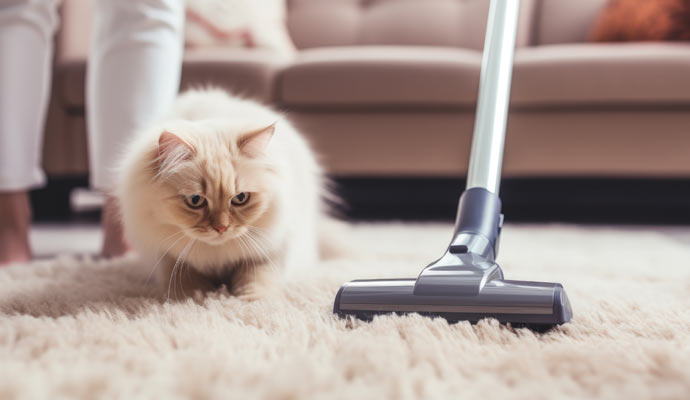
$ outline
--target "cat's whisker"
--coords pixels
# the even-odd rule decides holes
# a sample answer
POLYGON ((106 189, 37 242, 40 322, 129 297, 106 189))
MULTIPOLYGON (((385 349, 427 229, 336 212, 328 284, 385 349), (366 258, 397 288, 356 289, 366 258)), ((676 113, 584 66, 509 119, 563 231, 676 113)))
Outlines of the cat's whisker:
MULTIPOLYGON (((175 278, 176 271, 178 270, 178 266, 180 262, 181 257, 185 254, 185 252, 190 244, 191 242, 192 244, 193 239, 190 239, 185 246, 178 256, 172 269, 171 275, 169 280, 167 301, 171 300, 170 299, 171 286, 175 278)), ((177 289, 175 285, 173 295, 177 297, 177 289)))
POLYGON ((183 277, 183 271, 185 263, 184 256, 184 254, 182 254, 180 264, 178 268, 176 284, 175 289, 175 293, 177 296, 177 288, 179 284, 179 289, 182 295, 182 298, 186 297, 186 294, 184 290, 184 287, 182 279, 183 277))
POLYGON ((251 245, 247 239, 246 236, 240 236, 239 238, 238 236, 239 243, 241 243, 243 247, 246 251, 244 252, 246 255, 245 259, 248 260, 250 259, 259 257, 255 250, 251 245))
POLYGON ((243 257, 243 268, 247 269, 252 268, 252 273, 255 269, 254 270, 255 265, 250 263, 250 259, 260 258, 260 254, 257 254, 250 242, 247 241, 245 237, 238 237, 238 243, 242 244, 244 256, 243 257))
POLYGON ((250 245, 250 243, 243 237, 238 237, 239 242, 242 246, 243 250, 243 264, 244 268, 248 268, 252 265, 251 260, 256 258, 260 258, 260 257, 250 245))
POLYGON ((185 297, 184 288, 182 284, 182 270, 184 267, 185 257, 188 246, 192 242, 188 242, 188 243, 180 254, 179 259, 179 265, 176 273, 177 277, 175 281, 174 294, 176 298, 181 299, 177 294, 178 289, 178 285, 183 298, 185 297))
MULTIPOLYGON (((250 267, 250 260, 252 256, 251 252, 247 244, 244 239, 240 235, 237 239, 236 243, 240 245, 241 256, 238 263, 235 266, 235 268, 245 271, 250 267)), ((235 289, 234 285, 229 289, 234 292, 235 289)))
POLYGON ((185 286, 183 282, 183 270, 186 268, 189 277, 189 264, 187 264, 188 259, 189 255, 196 244, 196 240, 192 238, 192 241, 188 245, 188 247, 183 256, 181 265, 180 266, 178 274, 179 274, 180 286, 183 296, 186 297, 186 294, 184 290, 185 286))
POLYGON ((186 297, 186 294, 184 290, 183 276, 182 275, 184 269, 187 273, 187 277, 190 278, 189 269, 189 264, 187 264, 187 259, 190 253, 191 253, 197 242, 194 238, 190 243, 189 249, 185 253, 180 268, 179 277, 180 285, 183 297, 186 297))
POLYGON ((271 258, 267 252, 256 239, 249 235, 248 234, 247 239, 252 246, 258 254, 259 255, 267 261, 271 263, 272 263, 272 259, 271 258))
POLYGON ((246 260, 248 255, 248 252, 244 242, 241 236, 236 238, 236 242, 240 247, 241 255, 240 259, 242 260, 246 260))
POLYGON ((272 248, 272 241, 268 238, 266 234, 262 233, 263 230, 253 227, 249 227, 249 234, 247 235, 252 241, 256 243, 259 249, 263 250, 263 253, 268 260, 272 262, 270 263, 275 267, 272 259, 268 253, 265 249, 272 248))
MULTIPOLYGON (((159 257, 154 265, 151 270, 145 282, 148 283, 152 277, 160 263, 163 259, 168 253, 178 242, 184 238, 185 238, 184 234, 186 230, 182 230, 168 237, 169 238, 177 234, 182 234, 182 236, 173 242, 160 257, 159 257)), ((167 238, 162 241, 160 242, 162 242, 168 239, 167 238)))
POLYGON ((265 254, 267 258, 270 258, 266 249, 271 247, 271 241, 263 234, 258 231, 253 231, 251 228, 247 237, 255 243, 260 250, 265 254))
POLYGON ((175 236, 185 232, 186 230, 187 229, 183 229, 178 231, 177 231, 172 234, 167 236, 161 240, 160 240, 157 248, 158 248, 159 251, 160 249, 161 248, 163 243, 175 236))
POLYGON ((171 274, 170 273, 168 288, 167 297, 166 301, 170 301, 170 299, 171 287, 175 271, 175 269, 177 265, 177 260, 173 266, 171 274))
POLYGON ((249 233, 253 234, 257 236, 266 241, 267 244, 271 242, 269 236, 270 232, 264 229, 252 226, 247 226, 249 233))
POLYGON ((279 269, 270 256, 266 250, 262 247, 260 243, 258 243, 257 239, 250 235, 244 236, 247 238, 262 258, 264 258, 271 270, 278 271, 279 269))
MULTIPOLYGON (((191 280, 190 269, 190 268, 189 264, 185 264, 186 266, 186 268, 185 269, 187 274, 187 278, 191 280)), ((192 253, 197 243, 197 239, 193 239, 193 243, 188 254, 188 255, 192 253)))
POLYGON ((258 231, 254 231, 255 228, 249 227, 248 228, 247 232, 243 237, 253 241, 255 243, 260 245, 260 248, 269 247, 270 242, 266 239, 264 235, 258 231))

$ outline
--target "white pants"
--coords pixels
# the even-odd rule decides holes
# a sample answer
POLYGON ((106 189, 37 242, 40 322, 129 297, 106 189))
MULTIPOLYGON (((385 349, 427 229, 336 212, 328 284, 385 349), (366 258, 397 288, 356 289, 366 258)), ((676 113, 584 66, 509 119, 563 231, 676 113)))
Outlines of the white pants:
MULTIPOLYGON (((93 0, 93 24, 87 78, 87 115, 91 185, 98 189, 109 189, 113 184, 115 179, 113 167, 124 145, 137 130, 161 116, 171 104, 178 90, 183 46, 184 0, 93 0)), ((53 37, 58 21, 56 9, 59 0, 0 0, 0 191, 26 190, 44 184, 45 178, 40 166, 43 128, 49 95, 53 37)))

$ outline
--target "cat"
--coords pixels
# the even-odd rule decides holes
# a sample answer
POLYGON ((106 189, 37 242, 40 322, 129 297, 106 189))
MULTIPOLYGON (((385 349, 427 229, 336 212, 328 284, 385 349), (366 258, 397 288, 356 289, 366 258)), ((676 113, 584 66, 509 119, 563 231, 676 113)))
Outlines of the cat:
POLYGON ((323 197, 326 192, 322 169, 306 140, 282 115, 254 101, 234 97, 220 89, 190 90, 178 96, 168 116, 140 133, 129 145, 120 165, 115 194, 119 202, 125 235, 143 260, 148 260, 168 298, 185 298, 200 290, 204 292, 225 284, 232 294, 249 299, 258 299, 269 293, 285 274, 314 265, 319 258, 318 229, 321 219, 329 219, 323 197))

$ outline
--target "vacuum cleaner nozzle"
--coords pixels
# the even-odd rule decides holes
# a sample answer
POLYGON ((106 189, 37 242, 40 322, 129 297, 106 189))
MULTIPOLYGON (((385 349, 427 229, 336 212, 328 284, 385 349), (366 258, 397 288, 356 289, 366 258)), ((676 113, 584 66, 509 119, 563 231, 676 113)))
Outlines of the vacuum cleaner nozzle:
POLYGON ((562 285, 558 283, 504 280, 501 268, 494 262, 502 221, 498 196, 482 188, 473 188, 464 192, 461 198, 454 238, 443 256, 425 268, 416 279, 355 280, 344 284, 337 293, 334 305, 334 313, 341 316, 351 316, 370 321, 376 314, 397 313, 418 313, 423 315, 443 317, 450 322, 467 321, 474 323, 484 318, 494 318, 503 323, 510 323, 514 326, 526 326, 536 330, 544 330, 570 320, 572 313, 568 298, 562 285))
POLYGON ((337 293, 333 312, 340 316, 350 315, 363 320, 371 320, 375 315, 394 313, 401 314, 412 313, 441 317, 452 323, 463 321, 475 323, 484 318, 495 318, 501 323, 509 323, 517 328, 523 326, 536 330, 545 330, 570 320, 572 313, 568 298, 561 284, 523 281, 507 281, 496 279, 487 282, 477 295, 423 295, 415 294, 416 279, 383 279, 381 280, 356 280, 344 284, 337 293))

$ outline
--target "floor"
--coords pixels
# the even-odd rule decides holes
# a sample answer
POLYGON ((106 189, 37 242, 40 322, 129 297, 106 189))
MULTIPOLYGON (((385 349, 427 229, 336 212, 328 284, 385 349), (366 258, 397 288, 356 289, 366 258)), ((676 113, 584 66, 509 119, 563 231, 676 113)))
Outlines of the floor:
MULTIPOLYGON (((544 334, 483 320, 474 326, 464 322, 453 324, 416 315, 379 317, 370 323, 338 318, 332 312, 334 297, 342 283, 353 279, 411 277, 443 251, 453 227, 449 224, 356 224, 333 241, 352 250, 304 271, 295 271, 265 297, 252 302, 231 295, 223 288, 182 301, 167 300, 166 293, 148 280, 153 267, 130 257, 110 260, 64 256, 0 269, 0 398, 229 398, 294 399, 298 398, 455 399, 554 399, 686 399, 690 389, 690 246, 690 228, 669 228, 507 224, 503 232, 500 261, 508 279, 562 282, 575 312, 572 321, 544 334)), ((33 233, 35 252, 45 256, 66 251, 91 254, 98 249, 100 239, 95 225, 38 225, 33 233)))

